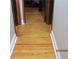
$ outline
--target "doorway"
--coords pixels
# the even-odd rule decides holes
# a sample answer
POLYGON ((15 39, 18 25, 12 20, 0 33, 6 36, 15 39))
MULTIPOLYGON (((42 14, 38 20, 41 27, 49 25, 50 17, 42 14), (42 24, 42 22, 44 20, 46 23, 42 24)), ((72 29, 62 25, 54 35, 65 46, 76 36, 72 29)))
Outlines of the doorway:
POLYGON ((53 17, 52 19, 53 13, 52 15, 54 6, 54 0, 24 0, 24 8, 27 9, 27 7, 32 8, 37 8, 41 13, 44 18, 44 22, 51 25, 52 23, 53 17))
MULTIPOLYGON (((24 12, 26 12, 27 7, 32 8, 30 9, 31 11, 33 7, 34 10, 34 8, 38 9, 42 16, 43 16, 44 20, 45 23, 49 25, 51 25, 52 25, 53 21, 53 12, 54 4, 54 0, 24 0, 24 12)), ((26 21, 27 21, 27 20, 26 19, 26 21)), ((51 27, 52 27, 53 26, 51 26, 51 27)))
MULTIPOLYGON (((35 9, 34 8, 38 9, 42 16, 43 16, 44 20, 45 23, 49 25, 53 25, 52 24, 53 20, 53 12, 54 4, 54 0, 22 0, 22 5, 23 9, 22 7, 23 12, 22 10, 23 15, 23 19, 24 23, 27 23, 27 20, 25 20, 26 18, 25 14, 26 12, 27 7, 31 8, 35 9)), ((21 20, 20 7, 20 3, 19 5, 20 1, 18 0, 11 0, 13 13, 14 15, 14 19, 15 17, 14 21, 15 25, 21 25, 21 22, 22 18, 21 20)), ((53 26, 51 26, 51 27, 52 27, 53 26)))

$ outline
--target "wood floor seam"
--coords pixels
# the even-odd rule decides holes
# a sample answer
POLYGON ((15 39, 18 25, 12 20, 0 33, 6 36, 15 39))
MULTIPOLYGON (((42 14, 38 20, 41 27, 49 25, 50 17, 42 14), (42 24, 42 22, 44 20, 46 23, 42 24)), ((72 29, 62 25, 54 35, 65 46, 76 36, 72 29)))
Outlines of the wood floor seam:
POLYGON ((24 19, 28 22, 27 23, 23 25, 19 25, 17 26, 16 27, 17 40, 15 48, 12 55, 11 59, 57 59, 55 57, 54 50, 52 46, 52 44, 50 36, 50 25, 47 25, 44 21, 44 19, 40 12, 39 13, 38 9, 30 8, 26 8, 25 11, 25 15, 26 19, 24 19))

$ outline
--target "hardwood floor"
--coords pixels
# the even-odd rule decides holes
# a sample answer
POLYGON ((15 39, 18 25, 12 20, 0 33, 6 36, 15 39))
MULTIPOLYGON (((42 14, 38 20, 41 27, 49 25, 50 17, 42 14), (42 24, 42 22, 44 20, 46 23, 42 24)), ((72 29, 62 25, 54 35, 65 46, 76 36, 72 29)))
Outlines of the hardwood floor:
POLYGON ((44 20, 40 13, 40 12, 37 11, 39 10, 29 9, 31 10, 26 10, 26 20, 27 18, 26 22, 28 22, 24 25, 20 25, 16 27, 17 37, 18 37, 16 45, 12 55, 11 59, 55 59, 55 57, 54 50, 53 50, 50 36, 50 26, 44 23, 44 20))

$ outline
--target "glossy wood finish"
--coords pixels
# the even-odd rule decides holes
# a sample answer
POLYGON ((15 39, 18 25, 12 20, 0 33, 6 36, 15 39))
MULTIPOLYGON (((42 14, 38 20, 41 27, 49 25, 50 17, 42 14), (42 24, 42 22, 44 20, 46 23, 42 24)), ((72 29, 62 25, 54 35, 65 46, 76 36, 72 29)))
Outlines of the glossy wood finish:
POLYGON ((18 39, 17 40, 16 47, 15 48, 12 56, 11 59, 55 59, 54 48, 53 50, 50 36, 50 26, 44 23, 44 20, 40 13, 35 9, 31 9, 27 11, 26 10, 26 15, 27 23, 24 25, 20 25, 16 27, 17 35, 18 39))

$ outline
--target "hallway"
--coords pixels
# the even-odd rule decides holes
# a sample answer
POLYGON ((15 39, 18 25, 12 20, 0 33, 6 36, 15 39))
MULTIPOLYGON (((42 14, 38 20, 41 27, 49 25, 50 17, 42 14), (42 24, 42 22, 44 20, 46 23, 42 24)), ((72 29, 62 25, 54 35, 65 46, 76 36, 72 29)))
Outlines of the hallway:
POLYGON ((44 19, 42 14, 37 10, 39 9, 30 8, 28 8, 24 10, 28 10, 25 12, 26 17, 26 21, 27 23, 23 25, 19 25, 16 27, 17 39, 16 45, 12 55, 11 59, 55 59, 54 49, 52 47, 52 42, 50 37, 50 33, 51 29, 50 25, 46 25, 48 24, 44 23, 44 19))

